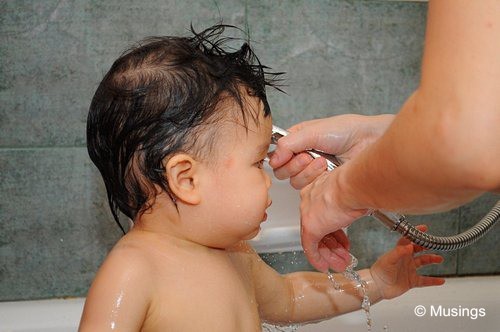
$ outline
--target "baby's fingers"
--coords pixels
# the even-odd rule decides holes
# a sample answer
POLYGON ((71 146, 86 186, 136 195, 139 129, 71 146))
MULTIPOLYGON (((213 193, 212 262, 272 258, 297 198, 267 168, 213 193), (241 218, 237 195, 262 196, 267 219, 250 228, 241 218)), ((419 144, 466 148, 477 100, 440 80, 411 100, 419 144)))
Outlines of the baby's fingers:
MULTIPOLYGON (((411 241, 403 237, 402 238, 398 240, 397 245, 406 245, 410 243, 411 243, 411 241)), ((422 224, 420 225, 415 226, 416 229, 422 232, 426 232, 428 229, 427 225, 422 224)), ((413 244, 413 249, 415 253, 423 251, 425 248, 415 244, 413 244)))
POLYGON ((444 258, 442 256, 434 254, 425 254, 414 258, 415 267, 418 269, 419 267, 431 264, 438 264, 443 262, 444 258))
MULTIPOLYGON (((417 225, 416 228, 418 230, 425 233, 428 229, 428 226, 424 224, 420 224, 422 225, 417 225)), ((425 250, 425 248, 416 244, 413 244, 413 248, 415 253, 421 252, 421 251, 425 250)))
POLYGON ((417 280, 417 285, 414 286, 419 287, 435 286, 442 285, 445 283, 445 279, 443 278, 435 277, 423 276, 419 276, 419 277, 417 280))

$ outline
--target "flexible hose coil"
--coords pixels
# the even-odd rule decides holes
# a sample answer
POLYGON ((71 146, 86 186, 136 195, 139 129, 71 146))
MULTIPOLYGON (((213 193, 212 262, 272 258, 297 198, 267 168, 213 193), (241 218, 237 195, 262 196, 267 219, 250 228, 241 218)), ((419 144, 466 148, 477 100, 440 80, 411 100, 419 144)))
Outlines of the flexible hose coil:
POLYGON ((448 251, 460 249, 469 246, 478 240, 490 230, 500 218, 500 201, 498 201, 492 209, 475 225, 469 229, 459 234, 450 236, 437 236, 425 233, 417 229, 411 224, 407 222, 404 216, 378 211, 374 211, 371 215, 393 230, 398 232, 414 243, 428 249, 443 251, 448 251))

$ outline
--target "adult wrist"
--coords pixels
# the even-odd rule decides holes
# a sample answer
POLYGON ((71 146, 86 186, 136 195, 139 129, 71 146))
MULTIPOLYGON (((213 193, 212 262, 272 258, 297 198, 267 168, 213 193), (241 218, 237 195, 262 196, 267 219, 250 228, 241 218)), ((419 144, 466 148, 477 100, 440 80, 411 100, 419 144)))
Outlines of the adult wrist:
POLYGON ((334 181, 332 189, 335 193, 337 204, 340 209, 352 217, 356 219, 367 214, 370 209, 367 207, 363 206, 357 201, 356 196, 352 194, 352 185, 346 180, 346 176, 349 166, 350 165, 346 164, 332 171, 336 173, 333 177, 334 181))

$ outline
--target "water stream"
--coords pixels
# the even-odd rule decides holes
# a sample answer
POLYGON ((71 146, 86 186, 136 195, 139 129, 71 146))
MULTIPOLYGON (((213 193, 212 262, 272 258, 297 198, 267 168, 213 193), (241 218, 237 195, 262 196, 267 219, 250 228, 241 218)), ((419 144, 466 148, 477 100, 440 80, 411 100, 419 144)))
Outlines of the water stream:
MULTIPOLYGON (((355 282, 357 288, 361 289, 362 295, 363 296, 361 306, 365 313, 366 317, 367 331, 371 332, 372 325, 372 321, 371 317, 370 310, 371 303, 368 295, 367 286, 366 282, 362 280, 359 274, 354 270, 358 263, 358 261, 351 253, 351 263, 347 267, 342 273, 344 277, 355 282)), ((334 289, 338 290, 342 289, 340 285, 335 279, 333 274, 329 270, 328 275, 329 280, 332 282, 334 289)))
MULTIPOLYGON (((366 319, 367 331, 370 332, 372 331, 372 321, 370 311, 371 303, 368 295, 367 284, 365 281, 363 281, 357 271, 353 270, 357 267, 358 262, 357 258, 351 255, 351 262, 342 274, 345 278, 354 282, 356 288, 361 290, 362 300, 361 307, 365 313, 366 319)), ((273 325, 264 323, 262 326, 262 332, 293 332, 297 330, 301 325, 277 326, 273 325)), ((335 279, 334 274, 329 271, 327 274, 328 278, 331 282, 335 290, 341 290, 342 288, 340 284, 335 279)), ((388 328, 386 324, 383 328, 383 332, 388 332, 388 328)))

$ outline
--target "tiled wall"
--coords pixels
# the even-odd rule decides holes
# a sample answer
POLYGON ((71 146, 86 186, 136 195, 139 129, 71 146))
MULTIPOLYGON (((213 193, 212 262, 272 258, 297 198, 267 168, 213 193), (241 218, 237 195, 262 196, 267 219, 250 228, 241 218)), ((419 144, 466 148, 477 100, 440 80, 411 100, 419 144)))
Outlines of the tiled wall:
MULTIPOLYGON (((275 122, 285 127, 302 120, 344 113, 376 114, 394 112, 417 85, 425 24, 426 3, 377 1, 261 1, 239 0, 226 1, 122 0, 94 1, 48 1, 4 1, 0 16, 0 300, 28 299, 67 296, 84 296, 98 266, 120 234, 109 213, 102 181, 88 158, 85 146, 85 121, 90 100, 103 74, 121 52, 135 41, 150 35, 185 34, 191 22, 198 29, 220 21, 249 29, 257 53, 263 62, 277 70, 287 72, 287 95, 269 91, 275 122)), ((445 265, 430 272, 441 274, 499 273, 498 230, 494 231, 472 248, 448 254, 445 265)), ((351 229, 353 251, 364 267, 391 245, 389 233, 371 220, 355 224, 351 229)), ((435 232, 454 233, 468 226, 489 208, 494 199, 489 196, 473 204, 446 214, 418 219, 429 223, 435 232)), ((266 258, 279 261, 275 266, 283 271, 308 266, 299 252, 266 258)))

